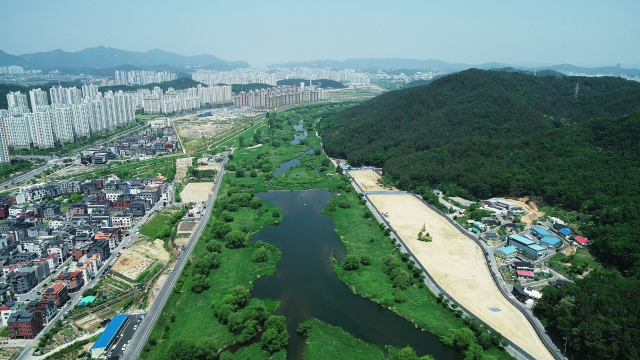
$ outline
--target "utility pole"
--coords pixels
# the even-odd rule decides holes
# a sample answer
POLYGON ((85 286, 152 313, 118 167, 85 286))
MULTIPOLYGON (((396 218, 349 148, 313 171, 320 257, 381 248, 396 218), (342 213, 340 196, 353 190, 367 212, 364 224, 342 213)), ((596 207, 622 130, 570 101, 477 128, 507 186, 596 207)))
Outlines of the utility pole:
POLYGON ((577 99, 579 90, 579 83, 577 83, 574 90, 575 90, 574 99, 577 99))
POLYGON ((566 358, 566 349, 568 338, 568 336, 566 336, 564 337, 565 341, 563 356, 566 358))

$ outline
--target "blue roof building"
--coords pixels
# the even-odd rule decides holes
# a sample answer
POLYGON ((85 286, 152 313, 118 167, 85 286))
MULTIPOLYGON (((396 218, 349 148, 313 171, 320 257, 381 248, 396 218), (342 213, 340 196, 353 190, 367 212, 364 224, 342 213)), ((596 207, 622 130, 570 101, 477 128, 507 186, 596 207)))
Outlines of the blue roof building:
POLYGON ((123 330, 128 322, 128 314, 122 314, 120 315, 116 315, 111 321, 91 348, 91 358, 98 358, 106 356, 107 351, 116 341, 119 335, 123 330))
POLYGON ((540 245, 545 247, 548 248, 558 247, 562 244, 560 239, 554 236, 547 236, 540 239, 540 245))
POLYGON ((568 228, 564 228, 564 229, 559 230, 560 233, 566 236, 568 236, 574 233, 569 229, 568 228))
POLYGON ((532 227, 531 230, 534 235, 539 239, 548 236, 553 236, 553 234, 546 229, 541 227, 532 227))
POLYGON ((528 256, 533 259, 536 259, 546 253, 546 249, 543 247, 539 245, 534 243, 535 244, 530 245, 525 248, 522 249, 524 253, 528 256))
POLYGON ((505 246, 507 247, 503 247, 496 249, 496 253, 497 253, 504 256, 508 258, 511 257, 515 256, 517 253, 517 249, 511 246, 505 246))

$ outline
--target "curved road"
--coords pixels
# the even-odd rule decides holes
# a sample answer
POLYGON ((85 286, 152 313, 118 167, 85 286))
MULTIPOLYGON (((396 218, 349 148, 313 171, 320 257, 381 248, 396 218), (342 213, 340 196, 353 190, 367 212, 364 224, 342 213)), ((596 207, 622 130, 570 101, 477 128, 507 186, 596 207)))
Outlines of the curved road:
POLYGON ((177 279, 180 275, 205 226, 209 219, 213 205, 218 193, 227 159, 226 155, 224 160, 221 164, 220 170, 213 186, 210 198, 207 200, 205 211, 200 221, 196 227, 183 251, 179 256, 175 268, 171 273, 162 287, 144 319, 140 324, 138 329, 135 333, 127 349, 125 358, 130 359, 134 359, 138 358, 165 304, 175 285, 177 279))

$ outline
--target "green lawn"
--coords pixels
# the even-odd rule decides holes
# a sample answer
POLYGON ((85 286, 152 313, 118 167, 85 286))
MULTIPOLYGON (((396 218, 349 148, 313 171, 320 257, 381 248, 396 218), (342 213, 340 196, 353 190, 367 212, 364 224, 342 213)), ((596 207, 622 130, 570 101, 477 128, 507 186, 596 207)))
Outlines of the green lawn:
POLYGON ((567 256, 561 253, 558 253, 549 259, 548 263, 564 272, 566 274, 570 276, 575 280, 580 276, 584 275, 588 272, 602 267, 590 253, 588 249, 584 248, 578 248, 574 254, 567 256))
POLYGON ((383 351, 378 347, 355 338, 341 328, 332 326, 316 319, 309 319, 304 322, 311 325, 311 330, 307 340, 308 344, 304 350, 304 359, 309 360, 317 360, 332 359, 337 360, 341 359, 350 360, 363 360, 386 359, 383 351))
POLYGON ((4 327, 0 327, 0 337, 4 338, 5 337, 9 337, 9 331, 7 326, 2 326, 4 327))

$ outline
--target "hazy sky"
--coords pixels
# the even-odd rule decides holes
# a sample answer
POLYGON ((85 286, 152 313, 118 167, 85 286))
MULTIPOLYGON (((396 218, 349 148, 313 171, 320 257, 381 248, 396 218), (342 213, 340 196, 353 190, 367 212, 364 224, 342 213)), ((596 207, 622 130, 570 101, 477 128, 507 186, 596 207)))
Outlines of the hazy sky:
POLYGON ((495 1, 400 1, 351 0, 289 1, 188 1, 146 0, 108 1, 22 0, 2 2, 3 15, 0 27, 0 49, 11 54, 20 54, 58 49, 73 51, 100 45, 135 51, 145 51, 156 48, 187 55, 207 53, 226 60, 243 60, 255 65, 294 61, 372 57, 388 57, 430 59, 475 64, 494 61, 515 64, 546 64, 569 63, 579 65, 640 64, 640 0, 576 1, 519 1, 515 0, 495 1))

